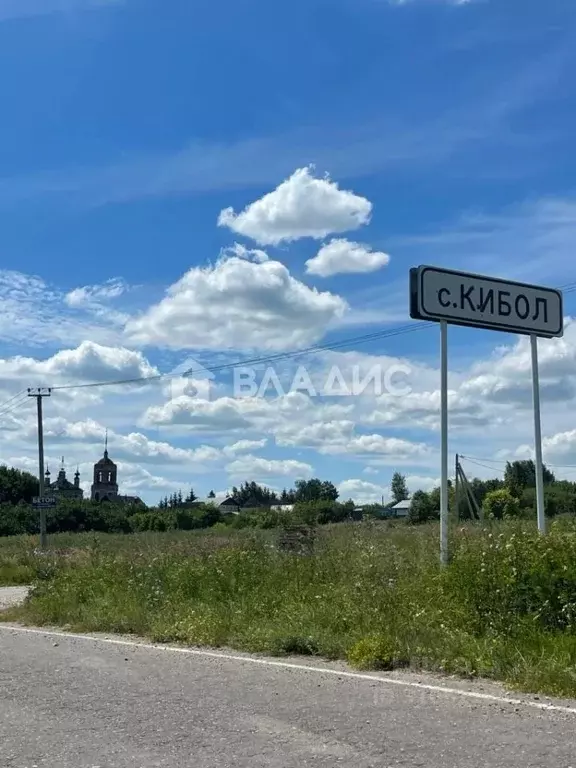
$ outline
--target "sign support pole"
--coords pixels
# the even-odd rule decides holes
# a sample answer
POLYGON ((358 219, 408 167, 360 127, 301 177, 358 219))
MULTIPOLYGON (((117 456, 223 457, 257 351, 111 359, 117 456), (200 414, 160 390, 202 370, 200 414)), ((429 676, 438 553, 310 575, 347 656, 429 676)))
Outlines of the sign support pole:
POLYGON ((546 530, 545 507, 544 495, 543 474, 542 446, 540 402, 539 373, 538 358, 538 342, 536 334, 531 334, 530 338, 531 348, 533 399, 534 420, 535 452, 536 490, 538 530, 543 534, 546 530))
POLYGON ((440 558, 442 566, 446 566, 448 562, 448 360, 447 337, 447 322, 443 320, 440 324, 441 336, 441 488, 440 521, 440 558))

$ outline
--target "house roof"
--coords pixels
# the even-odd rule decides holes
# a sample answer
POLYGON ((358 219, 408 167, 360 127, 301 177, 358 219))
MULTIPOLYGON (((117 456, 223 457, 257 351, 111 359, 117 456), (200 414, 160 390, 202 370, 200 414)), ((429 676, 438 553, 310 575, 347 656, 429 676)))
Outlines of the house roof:
POLYGON ((236 507, 238 506, 232 497, 222 497, 218 498, 214 497, 198 498, 192 503, 196 504, 200 504, 213 505, 218 507, 225 506, 232 506, 236 507))
POLYGON ((263 508, 267 506, 254 497, 251 497, 245 501, 241 506, 244 509, 254 509, 263 508))
POLYGON ((402 500, 393 506, 390 508, 399 510, 404 509, 410 509, 411 507, 411 499, 405 499, 407 500, 402 500))

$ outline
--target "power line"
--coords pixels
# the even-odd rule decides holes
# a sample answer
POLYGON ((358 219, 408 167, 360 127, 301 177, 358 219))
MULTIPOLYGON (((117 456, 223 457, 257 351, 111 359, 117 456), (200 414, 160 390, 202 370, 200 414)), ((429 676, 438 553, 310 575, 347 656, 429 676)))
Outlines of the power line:
POLYGON ((493 466, 489 466, 489 465, 462 455, 459 455, 459 458, 463 459, 473 464, 484 468, 489 470, 493 472, 499 470, 499 468, 493 466))
POLYGON ((26 389, 23 389, 18 392, 6 401, 0 405, 0 410, 10 403, 14 400, 26 393, 26 389))
MULTIPOLYGON (((498 469, 495 467, 489 467, 481 462, 489 462, 499 464, 506 464, 509 460, 484 458, 479 459, 476 457, 471 457, 460 454, 460 458, 461 458, 489 469, 498 469)), ((546 462, 546 467, 561 469, 576 469, 576 464, 553 464, 546 462)), ((516 461, 522 459, 515 459, 516 461)))
POLYGON ((21 399, 14 403, 8 408, 0 412, 0 416, 3 416, 8 414, 11 413, 22 405, 27 401, 27 397, 22 397, 21 399))
POLYGON ((502 464, 506 464, 508 460, 502 459, 495 459, 483 457, 478 457, 470 456, 459 454, 460 458, 466 459, 473 462, 478 462, 478 461, 495 463, 502 464))
POLYGON ((22 390, 4 403, 0 407, 0 417, 6 415, 14 410, 27 401, 27 397, 26 390, 22 390))
MULTIPOLYGON (((313 346, 304 349, 247 359, 239 362, 216 365, 202 368, 202 372, 214 373, 225 370, 231 370, 249 365, 255 365, 279 361, 317 352, 331 351, 348 346, 385 338, 390 338, 415 332, 431 326, 428 322, 421 322, 402 326, 370 334, 366 334, 327 344, 313 346)), ((93 382, 82 384, 73 384, 56 386, 52 387, 52 391, 59 390, 78 389, 144 383, 182 377, 183 372, 169 374, 159 374, 152 376, 110 381, 93 382)), ((193 376, 194 371, 190 370, 187 375, 193 376)))
MULTIPOLYGON (((236 363, 229 363, 206 367, 202 367, 202 372, 215 373, 227 370, 231 370, 248 365, 256 365, 294 358, 308 354, 326 351, 331 351, 355 344, 360 344, 375 340, 389 338, 418 331, 427 328, 431 328, 433 324, 426 322, 419 322, 354 337, 331 343, 316 345, 299 350, 252 358, 236 363)), ((170 373, 119 380, 91 382, 82 384, 72 384, 53 386, 52 391, 106 387, 107 386, 122 386, 132 384, 141 384, 181 377, 182 373, 168 374, 170 373)), ((561 286, 558 290, 568 293, 576 291, 576 281, 561 286)), ((195 371, 188 371, 188 375, 192 376, 195 371)))

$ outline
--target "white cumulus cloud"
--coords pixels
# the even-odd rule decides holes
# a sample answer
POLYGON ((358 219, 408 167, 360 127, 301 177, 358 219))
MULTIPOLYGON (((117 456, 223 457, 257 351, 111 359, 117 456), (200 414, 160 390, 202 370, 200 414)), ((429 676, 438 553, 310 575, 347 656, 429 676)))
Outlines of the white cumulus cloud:
POLYGON ((386 501, 387 493, 386 489, 379 485, 359 479, 349 479, 343 481, 336 486, 341 500, 345 500, 352 499, 357 504, 381 503, 383 496, 386 501))
POLYGON ((127 285, 122 279, 114 278, 102 284, 79 287, 67 293, 64 298, 66 304, 73 308, 89 306, 96 302, 117 298, 127 291, 127 285))
POLYGON ((239 453, 252 450, 258 448, 263 448, 267 442, 267 438, 264 438, 256 440, 244 439, 236 442, 231 445, 224 447, 223 452, 227 455, 234 456, 239 453))
POLYGON ((293 277, 284 265, 274 260, 255 262, 235 256, 219 260, 215 265, 192 268, 177 282, 167 290, 165 298, 138 317, 131 318, 126 327, 127 336, 136 344, 159 345, 180 349, 206 348, 219 349, 255 349, 278 350, 304 346, 319 340, 330 323, 344 315, 348 308, 346 301, 337 295, 311 288, 293 277))
POLYGON ((364 455, 375 454, 389 457, 399 460, 429 456, 431 449, 425 443, 415 443, 408 440, 393 437, 389 438, 378 434, 361 434, 341 443, 327 444, 323 447, 319 448, 320 452, 330 454, 343 454, 348 453, 358 455, 364 455))
POLYGON ((261 263, 269 260, 269 256, 265 251, 258 249, 250 249, 239 243, 234 243, 233 245, 223 249, 222 252, 222 258, 228 258, 234 256, 261 263))
POLYGON ((143 415, 142 422, 145 427, 188 427, 196 431, 217 432, 245 429, 251 426, 245 405, 257 404, 256 400, 245 400, 228 397, 221 397, 214 401, 182 395, 163 404, 150 406, 143 415))
POLYGON ((289 459, 285 460, 269 459, 252 455, 246 455, 228 464, 226 468, 228 472, 231 476, 245 479, 252 478, 257 480, 263 477, 288 477, 296 479, 306 478, 311 476, 313 469, 309 464, 295 460, 289 459))
MULTIPOLYGON (((182 448, 163 441, 157 441, 139 432, 124 434, 108 429, 108 444, 111 455, 116 459, 138 462, 161 464, 168 462, 186 465, 190 472, 199 471, 199 464, 221 460, 224 456, 223 452, 217 448, 207 445, 201 445, 195 448, 182 448)), ((45 438, 53 445, 62 444, 68 440, 100 448, 106 431, 105 426, 91 418, 81 421, 68 421, 63 417, 45 419, 45 438)))
POLYGON ((90 341, 84 341, 75 349, 65 349, 44 360, 20 356, 0 360, 0 381, 24 378, 45 386, 54 386, 58 384, 96 381, 114 381, 120 379, 146 378, 157 375, 158 371, 140 352, 121 347, 104 346, 90 341))
POLYGON ((326 277, 338 274, 353 273, 367 273, 375 271, 387 265, 391 259, 385 252, 373 251, 367 246, 360 243, 348 241, 347 239, 333 239, 328 243, 322 246, 316 256, 306 261, 306 271, 311 274, 326 277))
POLYGON ((405 477, 408 490, 412 493, 418 490, 422 490, 428 492, 440 486, 440 479, 432 477, 426 476, 409 475, 405 477))
POLYGON ((218 219, 218 225, 226 227, 239 234, 249 237, 262 245, 276 245, 306 237, 321 239, 332 233, 340 233, 356 229, 370 222, 372 205, 368 199, 342 189, 328 177, 318 178, 313 176, 311 167, 298 169, 274 190, 246 207, 243 211, 237 213, 231 208, 222 209, 218 219))

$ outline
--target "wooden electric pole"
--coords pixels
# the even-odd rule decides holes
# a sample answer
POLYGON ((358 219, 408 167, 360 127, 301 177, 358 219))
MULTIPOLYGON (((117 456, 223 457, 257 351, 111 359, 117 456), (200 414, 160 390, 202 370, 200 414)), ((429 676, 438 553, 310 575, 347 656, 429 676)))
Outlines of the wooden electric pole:
POLYGON ((44 471, 45 473, 44 460, 43 429, 43 415, 42 404, 43 398, 51 395, 51 388, 28 388, 28 396, 37 398, 38 436, 39 474, 40 524, 40 548, 45 549, 47 544, 46 523, 46 511, 42 501, 44 496, 44 471))

